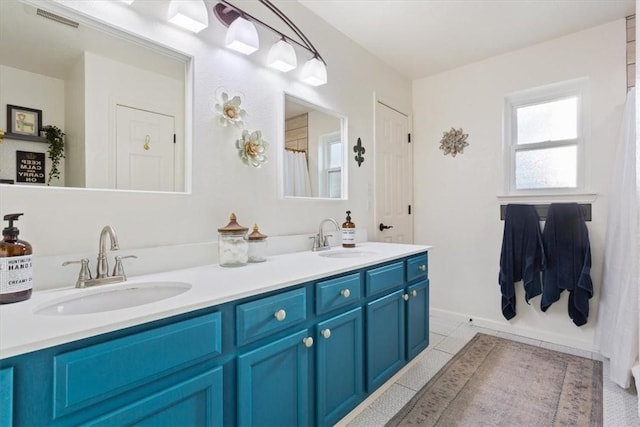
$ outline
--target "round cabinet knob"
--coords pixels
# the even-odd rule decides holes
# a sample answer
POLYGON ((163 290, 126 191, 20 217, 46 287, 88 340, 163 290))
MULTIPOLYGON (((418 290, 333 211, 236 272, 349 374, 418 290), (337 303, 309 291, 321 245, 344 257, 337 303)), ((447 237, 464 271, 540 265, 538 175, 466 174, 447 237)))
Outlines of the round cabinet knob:
POLYGON ((326 339, 330 338, 331 334, 331 333, 330 329, 325 329, 321 331, 321 335, 326 339))
POLYGON ((409 295, 407 294, 405 294, 401 297, 406 301, 408 301, 409 297, 409 295))
POLYGON ((416 290, 412 290, 411 293, 412 297, 416 297, 417 296, 417 292, 416 290))
POLYGON ((344 298, 348 298, 350 295, 350 290, 348 289, 342 289, 340 293, 344 298))
POLYGON ((302 340, 302 341, 304 345, 308 348, 312 347, 314 342, 313 338, 311 337, 307 337, 302 340))
POLYGON ((426 271, 426 265, 420 265, 418 266, 419 270, 420 270, 424 272, 426 271))
POLYGON ((285 310, 281 309, 274 313, 274 317, 279 321, 283 321, 286 317, 286 313, 285 310))

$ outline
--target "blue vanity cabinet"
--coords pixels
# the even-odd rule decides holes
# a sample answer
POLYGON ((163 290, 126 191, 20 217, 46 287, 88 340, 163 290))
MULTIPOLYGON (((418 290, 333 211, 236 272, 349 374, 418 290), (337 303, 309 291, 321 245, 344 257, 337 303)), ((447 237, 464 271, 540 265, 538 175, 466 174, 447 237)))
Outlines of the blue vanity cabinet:
POLYGON ((298 326, 308 320, 307 301, 307 286, 277 293, 273 295, 238 304, 235 309, 237 342, 239 349, 237 361, 237 371, 238 379, 237 388, 238 426, 278 425, 309 425, 309 368, 314 340, 306 327, 298 326), (289 331, 285 337, 278 338, 289 331))
POLYGON ((429 338, 429 305, 428 256, 426 252, 406 259, 367 271, 366 276, 367 293, 374 296, 385 295, 367 303, 366 311, 367 316, 366 329, 367 391, 372 392, 402 367, 428 346, 429 338))
POLYGON ((239 352, 237 361, 238 381, 237 389, 238 426, 266 425, 314 425, 331 426, 362 401, 364 394, 364 369, 363 310, 361 306, 361 273, 357 272, 309 284, 302 287, 238 305, 236 309, 239 352), (246 338, 254 332, 262 338, 254 343, 246 338), (271 330, 271 335, 264 337, 263 330, 271 330), (305 311, 304 307, 315 307, 315 311, 305 311), (296 326, 302 322, 307 323, 303 328, 296 326), (292 332, 280 338, 287 330, 292 332))
POLYGON ((428 280, 423 280, 408 287, 407 290, 408 299, 406 304, 407 308, 406 316, 407 342, 407 348, 406 350, 407 360, 411 360, 428 346, 429 340, 429 318, 428 314, 429 294, 428 280))
POLYGON ((368 303, 366 307, 366 343, 367 377, 367 391, 371 392, 380 386, 405 364, 405 310, 404 289, 400 289, 385 296, 368 303))
POLYGON ((185 425, 294 426, 333 426, 428 345, 429 284, 426 252, 344 272, 340 274, 128 328, 0 360, 0 427, 15 425, 132 425, 167 426, 185 425))
POLYGON ((323 426, 333 425, 355 407, 363 397, 364 385, 363 379, 364 369, 363 312, 362 308, 358 307, 319 323, 316 327, 317 344, 316 349, 316 425, 323 426))
POLYGON ((428 254, 424 253, 407 259, 406 264, 407 282, 408 284, 405 298, 407 302, 406 324, 407 336, 407 345, 406 349, 407 361, 413 358, 427 347, 429 342, 429 291, 428 270, 428 254))
POLYGON ((4 427, 13 425, 13 367, 9 367, 0 370, 0 426, 4 427))
POLYGON ((152 425, 156 426, 185 424, 214 426, 223 425, 222 317, 220 312, 201 313, 197 315, 189 314, 45 349, 1 361, 14 364, 14 375, 21 382, 14 390, 14 425, 152 425))
POLYGON ((238 426, 297 426, 309 425, 310 396, 309 391, 309 366, 312 353, 313 339, 305 328, 240 355, 237 360, 238 380, 237 386, 238 398, 238 426))

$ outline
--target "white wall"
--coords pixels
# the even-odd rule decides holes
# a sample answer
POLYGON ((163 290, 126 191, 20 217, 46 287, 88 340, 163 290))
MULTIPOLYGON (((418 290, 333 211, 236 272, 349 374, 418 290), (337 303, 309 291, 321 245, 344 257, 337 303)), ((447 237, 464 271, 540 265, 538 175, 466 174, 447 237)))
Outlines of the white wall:
POLYGON ((625 20, 614 22, 413 82, 415 153, 415 242, 435 245, 430 255, 431 303, 434 309, 458 314, 482 324, 520 334, 569 345, 591 348, 601 279, 606 210, 612 164, 625 101, 625 20), (517 315, 510 323, 503 318, 500 308, 500 292, 497 279, 503 224, 500 220, 498 196, 503 194, 502 118, 504 98, 512 92, 579 77, 587 77, 590 114, 589 150, 590 154, 590 190, 598 195, 593 205, 593 221, 588 223, 593 263, 591 273, 596 295, 590 300, 590 314, 588 324, 578 329, 567 316, 567 293, 544 314, 539 308, 540 298, 533 298, 531 307, 525 303, 521 284, 517 285, 517 315), (456 157, 444 156, 439 148, 442 133, 452 127, 464 129, 470 145, 456 157))
MULTIPOLYGON (((62 80, 10 67, 0 65, 0 105, 4 108, 7 104, 42 110, 42 126, 53 125, 63 128, 65 117, 64 107, 65 97, 65 84, 62 80)), ((48 144, 40 142, 14 140, 7 138, 4 143, 0 145, 0 178, 16 180, 16 150, 45 153, 45 184, 22 184, 33 186, 41 186, 46 185, 51 164, 47 156, 48 144)), ((59 165, 60 179, 53 179, 50 185, 56 185, 60 182, 64 182, 65 165, 63 160, 59 165)), ((7 121, 6 109, 0 115, 0 129, 7 130, 7 121)))
MULTIPOLYGON (((373 182, 372 161, 366 162, 359 168, 350 159, 350 201, 279 200, 277 188, 278 166, 275 150, 279 138, 283 138, 283 91, 349 117, 349 147, 353 146, 359 136, 367 148, 373 146, 373 92, 400 110, 409 111, 411 103, 411 83, 402 77, 296 2, 280 1, 276 3, 313 42, 328 63, 328 84, 314 89, 298 80, 299 69, 284 75, 265 66, 268 47, 247 58, 221 47, 226 30, 215 18, 210 8, 210 27, 195 36, 153 17, 136 12, 136 7, 145 8, 147 2, 135 2, 130 9, 119 2, 94 2, 72 1, 64 2, 90 15, 109 20, 122 28, 135 29, 138 34, 193 56, 195 77, 193 108, 192 186, 190 194, 164 194, 101 190, 19 188, 15 186, 0 186, 0 209, 2 213, 25 212, 19 224, 21 237, 33 244, 35 259, 36 289, 56 284, 73 283, 78 270, 58 267, 51 273, 38 272, 38 257, 71 254, 95 259, 99 232, 103 225, 110 224, 118 231, 122 253, 135 253, 138 248, 212 241, 217 240, 217 228, 226 225, 230 212, 236 212, 240 223, 247 226, 257 222, 263 232, 271 237, 300 233, 315 233, 321 219, 328 217, 342 218, 347 209, 351 210, 355 223, 372 233, 371 202, 367 189, 373 182), (234 143, 241 133, 237 128, 220 128, 210 106, 215 103, 214 94, 221 88, 244 97, 243 106, 247 111, 246 128, 251 131, 259 129, 270 144, 269 162, 260 169, 249 168, 240 163, 234 143)), ((142 257, 131 264, 130 274, 167 268, 155 258, 142 257)), ((262 44, 267 47, 277 39, 261 30, 262 44)), ((299 51, 299 63, 309 58, 299 51)), ((212 252, 209 259, 214 263, 217 255, 212 252)), ((258 4, 256 10, 265 13, 264 7, 258 4)))
POLYGON ((65 108, 66 118, 64 130, 65 132, 65 161, 67 173, 65 177, 65 186, 78 187, 82 188, 86 186, 85 145, 85 68, 85 64, 84 57, 80 57, 75 62, 71 68, 65 86, 65 108))

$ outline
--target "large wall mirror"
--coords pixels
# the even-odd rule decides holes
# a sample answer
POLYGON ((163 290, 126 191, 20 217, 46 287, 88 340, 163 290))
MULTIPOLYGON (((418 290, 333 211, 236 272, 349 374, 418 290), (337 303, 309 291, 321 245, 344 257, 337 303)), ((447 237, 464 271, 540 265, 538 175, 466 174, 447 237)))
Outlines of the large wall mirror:
POLYGON ((338 114, 331 112, 285 93, 284 111, 283 176, 283 191, 284 197, 293 197, 339 199, 346 199, 347 179, 346 161, 347 127, 346 118, 338 114))
POLYGON ((65 132, 65 157, 60 164, 60 177, 51 181, 51 186, 174 192, 186 191, 188 140, 190 84, 190 57, 94 21, 70 11, 54 2, 24 2, 17 0, 0 0, 0 128, 6 132, 0 148, 0 179, 3 184, 47 185, 51 162, 47 157, 48 144, 33 119, 40 116, 42 126, 53 125, 65 132), (10 114, 20 110, 13 107, 28 109, 26 115, 10 114))

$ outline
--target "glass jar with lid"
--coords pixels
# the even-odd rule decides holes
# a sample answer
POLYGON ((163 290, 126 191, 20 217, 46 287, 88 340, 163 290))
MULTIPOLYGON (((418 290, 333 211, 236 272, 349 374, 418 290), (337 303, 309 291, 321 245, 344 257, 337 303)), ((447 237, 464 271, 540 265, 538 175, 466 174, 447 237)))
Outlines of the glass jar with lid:
POLYGON ((239 225, 236 216, 233 212, 230 216, 230 222, 224 227, 218 228, 219 236, 218 240, 219 258, 219 265, 225 267, 234 267, 247 265, 248 259, 248 244, 246 238, 246 234, 249 228, 239 225))
POLYGON ((262 262, 266 261, 266 247, 267 243, 266 240, 267 236, 259 232, 258 225, 254 224, 253 228, 253 232, 249 234, 248 239, 249 248, 248 249, 248 262, 262 262))

